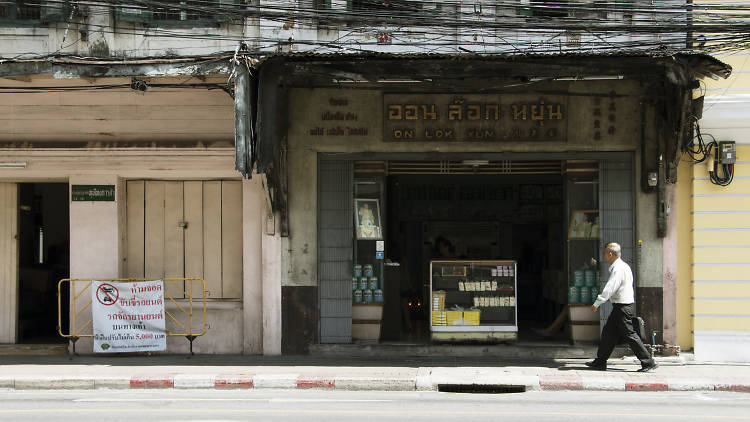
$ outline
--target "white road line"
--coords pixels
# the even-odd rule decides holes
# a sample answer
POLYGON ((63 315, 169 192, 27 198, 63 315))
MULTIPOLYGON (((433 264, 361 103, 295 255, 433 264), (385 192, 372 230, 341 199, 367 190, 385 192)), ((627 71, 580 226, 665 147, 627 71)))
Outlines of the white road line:
POLYGON ((300 403, 304 402, 315 403, 334 402, 338 403, 342 402, 353 403, 373 403, 396 402, 400 400, 361 399, 306 399, 262 398, 81 398, 79 399, 74 399, 73 402, 183 402, 187 401, 192 402, 225 402, 229 401, 234 402, 240 401, 251 402, 286 403, 300 403))

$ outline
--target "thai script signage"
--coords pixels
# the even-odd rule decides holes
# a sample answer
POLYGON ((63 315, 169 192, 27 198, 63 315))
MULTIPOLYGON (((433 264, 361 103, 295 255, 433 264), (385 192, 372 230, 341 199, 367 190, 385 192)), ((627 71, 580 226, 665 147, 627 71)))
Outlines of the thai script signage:
POLYGON ((71 190, 71 197, 72 201, 115 201, 115 185, 72 185, 71 190))
POLYGON ((565 141, 567 133, 567 97, 559 95, 511 94, 384 94, 384 140, 392 142, 435 141, 489 142, 498 141, 565 141))
POLYGON ((166 341, 163 280, 138 282, 121 282, 113 283, 101 281, 93 281, 91 288, 92 294, 92 309, 94 352, 108 353, 125 352, 158 351, 166 351, 166 341))
POLYGON ((307 132, 309 136, 322 137, 364 137, 368 135, 368 127, 361 123, 359 114, 351 108, 349 97, 332 97, 328 99, 326 106, 317 111, 320 120, 315 122, 315 126, 308 128, 307 132))

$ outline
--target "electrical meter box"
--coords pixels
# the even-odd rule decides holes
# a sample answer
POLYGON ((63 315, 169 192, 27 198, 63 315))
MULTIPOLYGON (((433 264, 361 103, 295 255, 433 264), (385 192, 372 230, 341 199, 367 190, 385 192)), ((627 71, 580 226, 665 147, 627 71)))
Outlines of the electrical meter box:
POLYGON ((719 143, 719 164, 735 164, 736 158, 736 146, 735 142, 731 141, 723 141, 719 143))

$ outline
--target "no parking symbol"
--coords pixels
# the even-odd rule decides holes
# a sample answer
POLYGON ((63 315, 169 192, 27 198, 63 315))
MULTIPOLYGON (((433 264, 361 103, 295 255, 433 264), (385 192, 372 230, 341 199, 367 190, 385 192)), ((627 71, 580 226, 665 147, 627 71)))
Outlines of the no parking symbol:
POLYGON ((116 302, 119 297, 119 293, 118 289, 114 286, 110 284, 102 284, 97 288, 96 295, 97 299, 100 304, 107 306, 111 306, 116 302))

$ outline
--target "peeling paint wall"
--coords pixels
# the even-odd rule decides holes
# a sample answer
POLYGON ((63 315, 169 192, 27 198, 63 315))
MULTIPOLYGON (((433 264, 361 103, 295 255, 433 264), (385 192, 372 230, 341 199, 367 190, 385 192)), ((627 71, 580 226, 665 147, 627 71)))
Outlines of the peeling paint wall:
MULTIPOLYGON (((83 90, 69 91, 3 93, 0 103, 0 146, 6 142, 17 144, 32 141, 56 143, 71 142, 89 142, 93 145, 101 146, 111 142, 121 144, 137 141, 144 142, 172 142, 181 144, 202 142, 211 143, 223 142, 225 146, 233 146, 234 136, 234 109, 232 97, 220 90, 167 88, 150 87, 145 92, 130 89, 130 78, 53 79, 45 76, 36 76, 27 80, 4 79, 2 85, 23 90, 32 90, 36 87, 51 87, 63 89, 82 86, 83 90), (110 89, 93 89, 98 86, 124 84, 126 88, 110 89)), ((226 77, 201 78, 180 77, 176 78, 144 78, 144 82, 155 84, 226 83, 226 77)))

